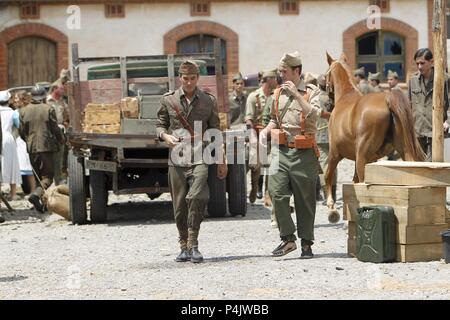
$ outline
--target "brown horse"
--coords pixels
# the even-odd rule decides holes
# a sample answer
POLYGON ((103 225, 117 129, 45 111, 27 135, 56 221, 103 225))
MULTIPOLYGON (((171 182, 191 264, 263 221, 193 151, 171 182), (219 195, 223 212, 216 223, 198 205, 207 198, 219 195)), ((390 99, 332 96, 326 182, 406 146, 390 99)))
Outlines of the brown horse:
POLYGON ((403 160, 412 161, 422 161, 426 158, 415 135, 413 118, 410 105, 405 95, 399 90, 393 90, 388 93, 371 93, 363 96, 353 82, 352 72, 346 61, 345 55, 341 56, 340 60, 333 60, 327 52, 329 68, 326 74, 327 92, 334 94, 335 105, 329 120, 329 146, 328 167, 325 176, 327 200, 327 204, 329 211, 328 221, 335 223, 340 220, 339 214, 335 208, 332 196, 332 179, 339 161, 345 158, 355 161, 354 183, 363 182, 365 165, 385 156, 396 150, 403 160))

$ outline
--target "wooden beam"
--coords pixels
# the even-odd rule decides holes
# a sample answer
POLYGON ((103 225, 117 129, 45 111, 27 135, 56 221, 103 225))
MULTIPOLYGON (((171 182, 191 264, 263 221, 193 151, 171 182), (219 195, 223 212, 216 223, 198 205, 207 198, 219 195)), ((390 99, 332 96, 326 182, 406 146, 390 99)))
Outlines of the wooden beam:
POLYGON ((444 162, 444 133, 442 125, 444 121, 444 97, 445 79, 446 39, 444 39, 445 33, 445 21, 446 17, 444 0, 434 0, 433 31, 434 71, 433 105, 433 112, 432 121, 433 125, 432 132, 432 162, 444 162))

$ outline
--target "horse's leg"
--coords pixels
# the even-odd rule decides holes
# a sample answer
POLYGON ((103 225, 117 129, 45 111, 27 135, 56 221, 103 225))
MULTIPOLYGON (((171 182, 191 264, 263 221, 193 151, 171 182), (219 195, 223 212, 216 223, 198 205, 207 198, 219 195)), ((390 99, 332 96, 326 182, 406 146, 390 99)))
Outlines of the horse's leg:
POLYGON ((354 169, 354 173, 353 182, 356 183, 358 182, 358 177, 357 173, 356 160, 355 162, 354 169))
POLYGON ((330 152, 328 156, 328 164, 325 176, 325 183, 327 202, 327 206, 329 210, 328 219, 330 223, 337 223, 341 217, 336 209, 334 201, 332 195, 332 188, 333 178, 338 164, 343 158, 335 151, 330 148, 330 152))

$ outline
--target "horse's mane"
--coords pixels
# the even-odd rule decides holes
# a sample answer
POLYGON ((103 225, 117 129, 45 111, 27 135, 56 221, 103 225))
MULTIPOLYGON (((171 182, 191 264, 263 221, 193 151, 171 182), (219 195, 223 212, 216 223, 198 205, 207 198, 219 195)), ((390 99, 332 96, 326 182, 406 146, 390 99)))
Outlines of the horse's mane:
POLYGON ((352 71, 350 67, 346 62, 346 61, 342 59, 338 59, 340 60, 337 60, 344 69, 346 72, 349 80, 352 86, 355 90, 357 92, 361 95, 363 95, 361 91, 359 90, 354 81, 354 79, 352 71))

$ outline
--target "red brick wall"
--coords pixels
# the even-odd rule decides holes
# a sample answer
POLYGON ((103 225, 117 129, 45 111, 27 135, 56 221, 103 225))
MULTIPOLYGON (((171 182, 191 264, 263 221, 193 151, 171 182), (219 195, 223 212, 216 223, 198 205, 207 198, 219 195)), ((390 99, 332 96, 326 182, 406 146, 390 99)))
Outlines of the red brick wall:
MULTIPOLYGON (((163 39, 164 43, 164 54, 172 54, 176 53, 177 45, 178 41, 190 36, 202 33, 216 36, 226 41, 227 53, 227 69, 228 75, 233 75, 239 71, 238 35, 226 26, 216 23, 208 21, 195 21, 182 24, 172 29, 164 35, 163 39)), ((231 76, 228 78, 231 79, 231 76)))
MULTIPOLYGON (((408 79, 410 74, 416 71, 416 67, 412 57, 418 49, 418 33, 416 29, 409 25, 399 20, 391 18, 381 18, 381 29, 399 34, 405 39, 405 62, 406 78, 408 79)), ((366 33, 376 31, 374 30, 368 30, 365 19, 349 27, 343 34, 343 50, 347 57, 349 65, 353 68, 356 68, 356 39, 366 33)))
POLYGON ((63 68, 68 68, 68 37, 56 29, 46 25, 37 23, 22 23, 8 28, 0 32, 0 90, 8 89, 8 43, 19 38, 30 36, 36 36, 45 38, 56 43, 57 53, 57 67, 58 73, 63 68))

